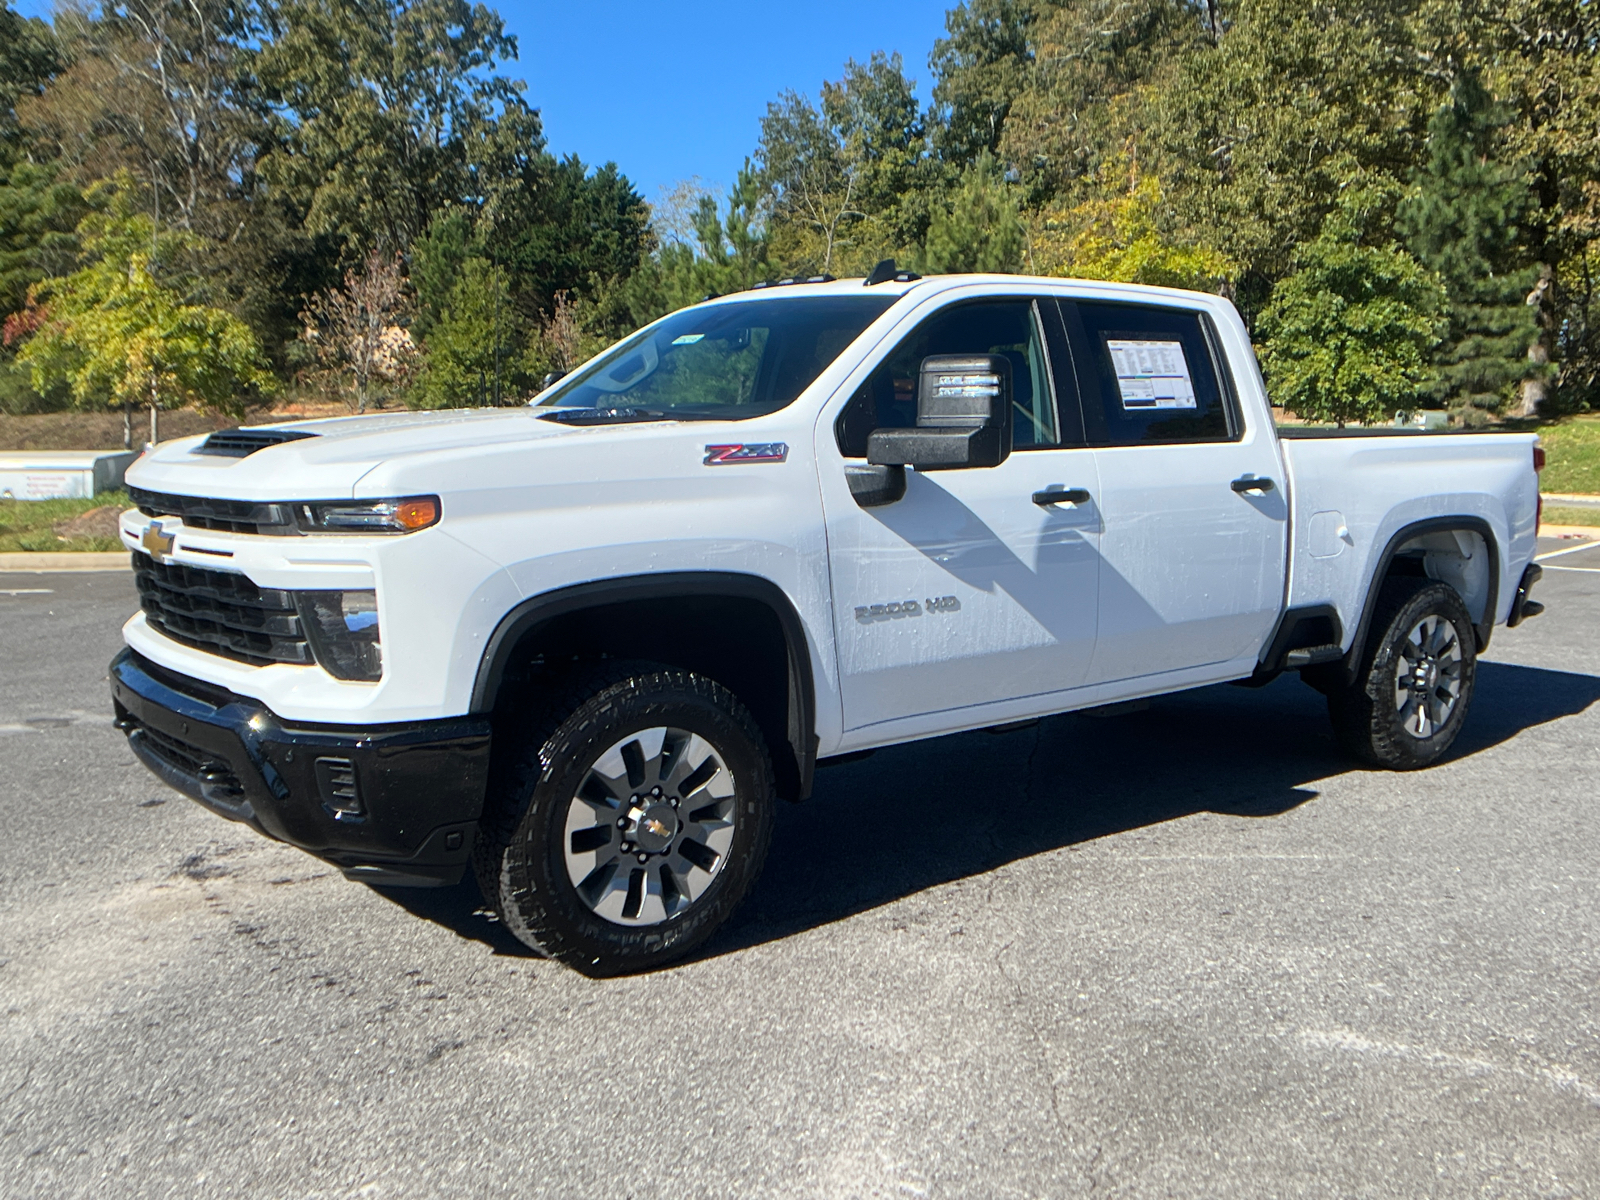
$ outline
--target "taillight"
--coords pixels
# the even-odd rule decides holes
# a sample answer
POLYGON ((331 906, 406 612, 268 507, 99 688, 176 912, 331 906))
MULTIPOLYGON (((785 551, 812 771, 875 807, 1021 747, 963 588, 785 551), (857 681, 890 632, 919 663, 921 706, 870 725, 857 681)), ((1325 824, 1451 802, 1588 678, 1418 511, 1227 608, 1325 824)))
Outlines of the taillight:
POLYGON ((1536 444, 1532 447, 1534 470, 1541 473, 1545 466, 1546 460, 1546 453, 1542 446, 1536 444))

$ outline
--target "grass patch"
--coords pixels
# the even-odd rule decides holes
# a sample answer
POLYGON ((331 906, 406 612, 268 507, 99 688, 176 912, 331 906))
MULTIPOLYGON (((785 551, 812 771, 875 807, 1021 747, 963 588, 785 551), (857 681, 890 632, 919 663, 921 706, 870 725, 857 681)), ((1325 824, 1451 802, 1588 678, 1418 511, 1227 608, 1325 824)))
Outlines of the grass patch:
POLYGON ((115 551, 125 549, 119 539, 104 537, 80 537, 63 540, 56 534, 54 526, 97 508, 111 505, 123 510, 131 505, 126 491, 119 490, 100 494, 90 499, 63 499, 34 501, 0 500, 0 552, 115 551))
MULTIPOLYGON (((1540 480, 1541 490, 1547 493, 1600 494, 1600 417, 1579 417, 1556 424, 1544 425, 1536 429, 1548 460, 1540 480)), ((1594 520, 1571 523, 1593 524, 1594 520)), ((1555 520, 1547 515, 1546 520, 1555 520)))
POLYGON ((1545 525, 1593 526, 1600 527, 1600 508, 1565 507, 1546 505, 1543 510, 1541 522, 1545 525))

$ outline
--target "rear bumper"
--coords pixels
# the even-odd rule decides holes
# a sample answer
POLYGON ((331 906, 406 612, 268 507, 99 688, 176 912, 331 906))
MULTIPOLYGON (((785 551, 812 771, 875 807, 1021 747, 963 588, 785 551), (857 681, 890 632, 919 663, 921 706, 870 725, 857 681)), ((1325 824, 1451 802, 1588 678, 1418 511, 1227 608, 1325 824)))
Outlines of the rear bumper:
POLYGON ((136 756, 167 784, 222 817, 248 824, 263 834, 303 849, 341 868, 347 875, 377 883, 443 886, 458 881, 470 857, 487 781, 491 729, 487 718, 467 717, 360 728, 285 722, 259 702, 167 670, 126 649, 111 662, 110 677, 116 718, 136 756))

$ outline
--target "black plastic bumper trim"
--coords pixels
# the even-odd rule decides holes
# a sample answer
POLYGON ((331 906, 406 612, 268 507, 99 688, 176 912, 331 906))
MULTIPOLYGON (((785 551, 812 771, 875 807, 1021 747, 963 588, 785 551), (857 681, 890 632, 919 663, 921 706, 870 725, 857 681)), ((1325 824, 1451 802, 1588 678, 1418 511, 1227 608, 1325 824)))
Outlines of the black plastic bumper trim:
POLYGON ((161 780, 221 817, 246 823, 265 835, 314 854, 346 870, 368 866, 434 883, 455 883, 467 863, 487 784, 491 723, 481 715, 362 727, 286 722, 261 703, 159 667, 126 648, 111 663, 110 678, 118 725, 128 734, 132 751, 161 780), (330 755, 351 761, 360 776, 364 820, 341 819, 323 803, 315 762, 330 755))

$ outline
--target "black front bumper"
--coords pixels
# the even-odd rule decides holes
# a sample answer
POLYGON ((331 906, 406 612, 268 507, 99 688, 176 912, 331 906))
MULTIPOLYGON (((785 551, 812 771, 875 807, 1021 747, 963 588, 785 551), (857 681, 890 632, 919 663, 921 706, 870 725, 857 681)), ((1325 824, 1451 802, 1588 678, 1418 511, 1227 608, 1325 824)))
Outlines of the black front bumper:
POLYGON ((167 670, 126 649, 111 662, 110 675, 116 718, 136 756, 166 783, 221 816, 248 824, 263 834, 303 849, 343 869, 347 875, 376 883, 446 886, 459 880, 470 857, 488 776, 491 725, 484 716, 357 728, 284 721, 259 702, 167 670))

